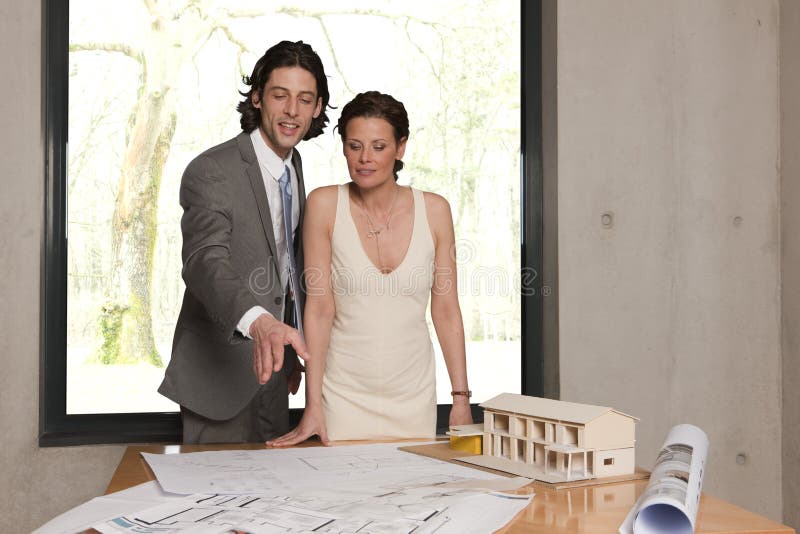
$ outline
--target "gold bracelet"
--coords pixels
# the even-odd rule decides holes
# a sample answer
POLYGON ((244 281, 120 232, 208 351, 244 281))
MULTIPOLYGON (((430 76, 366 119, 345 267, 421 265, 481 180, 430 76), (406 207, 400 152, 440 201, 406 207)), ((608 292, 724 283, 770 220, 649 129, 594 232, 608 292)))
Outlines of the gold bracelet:
POLYGON ((466 396, 467 398, 471 398, 472 394, 472 390, 453 390, 455 391, 451 391, 451 396, 466 396))

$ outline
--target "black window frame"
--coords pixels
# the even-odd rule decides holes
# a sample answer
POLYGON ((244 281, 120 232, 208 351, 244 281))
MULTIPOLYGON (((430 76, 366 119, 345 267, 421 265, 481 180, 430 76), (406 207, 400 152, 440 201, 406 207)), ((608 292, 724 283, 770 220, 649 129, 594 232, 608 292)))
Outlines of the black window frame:
MULTIPOLYGON (((67 366, 66 362, 67 318, 66 156, 68 124, 68 88, 69 2, 65 0, 43 0, 43 63, 42 67, 45 149, 45 228, 42 252, 40 334, 39 443, 41 447, 93 444, 170 442, 181 442, 181 420, 178 412, 150 413, 66 414, 67 366)), ((521 318, 521 390, 523 394, 543 396, 545 391, 543 332, 544 312, 542 296, 543 246, 542 86, 542 7, 540 1, 520 0, 521 8, 521 210, 521 269, 524 273, 521 318)), ((446 427, 450 405, 438 405, 439 427, 446 427)), ((299 421, 303 409, 292 409, 290 417, 293 425, 299 421)), ((473 414, 478 422, 482 419, 482 412, 473 404, 473 414)))

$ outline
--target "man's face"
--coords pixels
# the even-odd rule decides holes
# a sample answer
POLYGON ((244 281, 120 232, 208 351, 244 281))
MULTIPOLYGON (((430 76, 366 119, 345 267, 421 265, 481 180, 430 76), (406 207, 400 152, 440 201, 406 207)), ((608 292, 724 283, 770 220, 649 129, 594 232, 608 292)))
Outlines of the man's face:
POLYGON ((261 110, 261 123, 260 128, 262 137, 270 148, 281 158, 285 158, 291 149, 299 143, 309 130, 312 120, 321 114, 322 100, 317 95, 316 80, 310 72, 300 67, 279 67, 272 71, 261 94, 253 93, 252 102, 255 107, 261 110))

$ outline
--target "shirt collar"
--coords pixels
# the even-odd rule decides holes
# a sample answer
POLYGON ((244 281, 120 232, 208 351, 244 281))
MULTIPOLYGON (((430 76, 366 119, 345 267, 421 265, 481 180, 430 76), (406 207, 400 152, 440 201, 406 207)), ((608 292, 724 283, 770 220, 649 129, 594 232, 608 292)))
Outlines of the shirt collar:
POLYGON ((251 139, 256 155, 258 161, 261 167, 266 170, 273 179, 277 181, 283 173, 286 166, 292 167, 292 161, 293 149, 289 151, 286 159, 282 159, 267 145, 262 136, 259 128, 255 128, 250 134, 251 139))

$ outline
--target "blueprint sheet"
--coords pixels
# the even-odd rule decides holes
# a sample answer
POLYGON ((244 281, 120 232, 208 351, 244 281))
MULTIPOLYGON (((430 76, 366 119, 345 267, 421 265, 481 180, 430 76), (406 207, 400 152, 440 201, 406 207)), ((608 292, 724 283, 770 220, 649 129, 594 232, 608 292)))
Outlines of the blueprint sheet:
POLYGON ((475 494, 439 503, 429 503, 426 510, 412 507, 404 511, 401 504, 397 502, 397 513, 381 515, 368 508, 349 510, 356 515, 339 516, 308 508, 308 499, 300 501, 287 497, 263 497, 248 495, 196 495, 138 512, 120 516, 94 525, 95 529, 103 533, 171 534, 176 533, 211 534, 243 533, 256 534, 300 533, 346 534, 395 534, 399 533, 438 534, 491 533, 504 525, 528 504, 530 497, 508 498, 492 494, 475 494))
POLYGON ((398 443, 279 449, 217 451, 178 454, 142 454, 164 490, 171 493, 188 494, 201 493, 228 494, 282 494, 309 487, 333 487, 345 489, 364 481, 373 486, 435 478, 439 482, 444 476, 456 480, 468 479, 491 480, 506 478, 498 475, 398 450, 398 443))
POLYGON ((200 534, 243 532, 258 534, 315 532, 329 534, 438 533, 491 532, 503 526, 528 504, 531 495, 513 496, 491 492, 485 488, 500 485, 509 489, 524 485, 529 480, 508 478, 397 450, 398 444, 365 445, 250 451, 227 451, 166 455, 143 454, 163 487, 171 492, 195 494, 162 505, 100 522, 93 527, 104 533, 135 532, 143 534, 189 532, 200 534))
POLYGON ((66 534, 81 533, 93 527, 92 525, 106 519, 113 518, 126 514, 130 514, 175 500, 182 500, 185 496, 164 493, 156 481, 151 481, 114 493, 94 498, 54 518, 35 530, 31 534, 66 534))

